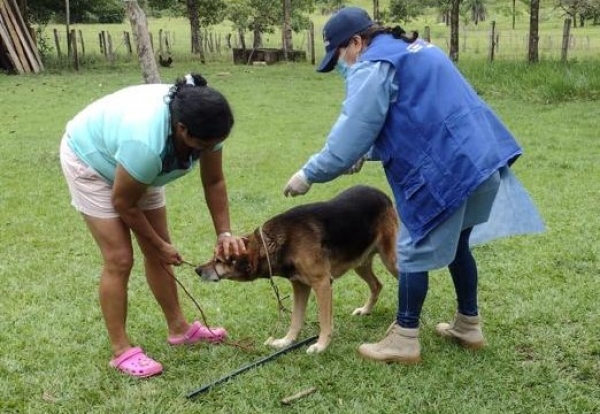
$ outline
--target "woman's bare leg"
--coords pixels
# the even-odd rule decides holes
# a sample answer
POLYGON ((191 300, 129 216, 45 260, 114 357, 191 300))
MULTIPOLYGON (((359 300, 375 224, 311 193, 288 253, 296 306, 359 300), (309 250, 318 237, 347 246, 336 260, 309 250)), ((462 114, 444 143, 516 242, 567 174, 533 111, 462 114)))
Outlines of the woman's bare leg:
MULTIPOLYGON (((176 282, 172 276, 174 274, 171 266, 160 261, 154 248, 142 239, 138 238, 137 241, 144 255, 144 262, 147 281, 153 294, 160 306, 164 314, 168 326, 169 336, 179 336, 185 334, 190 327, 182 311, 179 300, 177 286, 176 282)), ((152 226, 155 230, 165 241, 170 242, 168 230, 166 207, 145 211, 145 215, 152 226)))
POLYGON ((109 219, 99 219, 84 215, 84 219, 102 254, 103 262, 99 285, 99 299, 102 312, 108 333, 109 339, 114 356, 118 356, 130 348, 131 344, 126 332, 127 304, 127 287, 133 263, 133 254, 130 231, 119 218, 109 219))

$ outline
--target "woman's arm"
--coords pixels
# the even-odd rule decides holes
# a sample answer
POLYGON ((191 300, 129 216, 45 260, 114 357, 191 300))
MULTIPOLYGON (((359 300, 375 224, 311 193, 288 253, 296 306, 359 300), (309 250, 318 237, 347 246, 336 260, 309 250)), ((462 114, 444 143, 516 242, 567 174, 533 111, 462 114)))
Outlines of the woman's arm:
POLYGON ((215 232, 217 236, 217 244, 215 248, 215 254, 223 254, 227 259, 230 254, 236 255, 246 250, 242 239, 234 236, 232 236, 230 219, 228 198, 226 184, 222 166, 222 149, 214 151, 206 150, 201 152, 200 161, 200 176, 208 209, 212 219, 215 232))
POLYGON ((346 171, 363 156, 369 152, 377 138, 385 122, 393 92, 392 80, 394 69, 391 65, 384 62, 358 62, 352 69, 347 80, 347 92, 342 111, 327 138, 325 146, 320 152, 312 156, 302 169, 309 183, 330 181, 346 171))
POLYGON ((115 209, 123 221, 137 236, 147 240, 154 247, 155 247, 166 263, 171 264, 180 264, 182 259, 178 252, 169 242, 162 239, 154 229, 146 217, 143 211, 136 205, 146 190, 148 186, 136 180, 119 164, 116 169, 112 193, 112 202, 115 209))

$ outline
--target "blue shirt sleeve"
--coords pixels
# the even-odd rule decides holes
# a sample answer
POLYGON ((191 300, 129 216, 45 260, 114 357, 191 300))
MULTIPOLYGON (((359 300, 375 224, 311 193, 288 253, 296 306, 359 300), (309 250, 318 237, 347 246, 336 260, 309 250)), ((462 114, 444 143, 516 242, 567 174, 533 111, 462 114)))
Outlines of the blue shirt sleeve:
POLYGON ((310 183, 318 183, 330 181, 347 171, 350 167, 364 155, 368 153, 379 134, 384 124, 390 104, 395 93, 395 87, 392 82, 395 70, 392 65, 386 62, 356 62, 351 68, 346 79, 346 98, 343 104, 342 111, 328 136, 324 147, 320 152, 311 156, 302 169, 310 183))

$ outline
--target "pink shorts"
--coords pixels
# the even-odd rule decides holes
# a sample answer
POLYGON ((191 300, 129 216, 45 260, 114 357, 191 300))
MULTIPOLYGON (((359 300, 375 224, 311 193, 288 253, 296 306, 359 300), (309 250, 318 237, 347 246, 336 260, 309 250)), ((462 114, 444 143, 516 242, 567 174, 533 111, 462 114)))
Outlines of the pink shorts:
MULTIPOLYGON (((80 160, 67 143, 68 139, 66 133, 61 141, 60 154, 61 165, 71 196, 71 204, 78 211, 89 216, 106 219, 119 217, 113 206, 111 199, 112 191, 112 184, 108 182, 93 169, 80 160)), ((137 204, 143 210, 151 210, 164 207, 166 202, 164 187, 149 187, 137 204)))

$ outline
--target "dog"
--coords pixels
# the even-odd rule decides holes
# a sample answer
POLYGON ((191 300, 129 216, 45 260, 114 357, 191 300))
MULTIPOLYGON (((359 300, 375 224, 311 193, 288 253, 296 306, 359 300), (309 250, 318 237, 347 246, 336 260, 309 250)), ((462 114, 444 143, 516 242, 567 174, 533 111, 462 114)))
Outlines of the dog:
POLYGON ((227 261, 217 257, 195 269, 203 281, 218 281, 224 279, 239 281, 252 281, 259 278, 269 278, 276 275, 289 279, 293 289, 293 305, 290 328, 285 336, 279 339, 269 338, 265 344, 277 348, 286 347, 296 340, 304 321, 305 312, 311 288, 316 293, 320 330, 317 342, 308 347, 307 353, 318 353, 324 351, 330 343, 333 329, 332 282, 352 268, 366 282, 371 292, 365 304, 354 310, 353 315, 366 315, 370 313, 378 298, 382 285, 372 270, 373 257, 378 253, 387 270, 397 279, 395 246, 399 223, 396 211, 390 198, 380 190, 367 186, 354 186, 344 191, 331 200, 297 206, 271 218, 252 233, 244 237, 247 252, 227 261))

